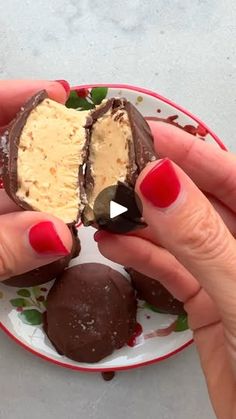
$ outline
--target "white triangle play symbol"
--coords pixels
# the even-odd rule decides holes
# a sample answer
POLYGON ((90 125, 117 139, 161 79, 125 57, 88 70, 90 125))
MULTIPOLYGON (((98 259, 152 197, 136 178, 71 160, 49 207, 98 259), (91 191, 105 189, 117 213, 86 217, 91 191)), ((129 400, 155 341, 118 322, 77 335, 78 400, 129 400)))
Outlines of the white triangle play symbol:
POLYGON ((110 203, 110 218, 114 218, 128 211, 129 210, 125 207, 121 205, 116 202, 111 200, 110 203))

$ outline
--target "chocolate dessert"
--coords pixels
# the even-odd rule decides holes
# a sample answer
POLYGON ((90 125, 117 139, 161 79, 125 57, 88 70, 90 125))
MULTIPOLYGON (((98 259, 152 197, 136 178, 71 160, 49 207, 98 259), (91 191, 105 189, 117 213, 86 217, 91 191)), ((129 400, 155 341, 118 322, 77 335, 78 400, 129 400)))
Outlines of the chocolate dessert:
POLYGON ((67 269, 54 284, 47 297, 47 309, 45 323, 45 330, 50 340, 59 353, 79 362, 95 363, 110 355, 116 349, 123 347, 129 340, 134 333, 136 322, 136 301, 133 289, 126 278, 121 274, 108 266, 97 263, 86 263, 67 269))
POLYGON ((136 289, 138 298, 145 301, 159 310, 164 313, 172 314, 176 315, 185 313, 183 303, 173 297, 160 282, 155 279, 146 276, 134 270, 135 269, 126 268, 126 270, 129 274, 131 278, 133 287, 136 289))
MULTIPOLYGON (((5 189, 9 195, 18 205, 24 209, 34 210, 47 212, 61 219, 68 224, 74 223, 81 217, 85 225, 97 224, 93 210, 95 201, 100 192, 109 186, 117 186, 117 192, 121 184, 133 189, 138 175, 148 162, 152 161, 156 158, 153 146, 153 139, 148 124, 136 108, 125 99, 108 99, 94 109, 87 111, 78 111, 67 107, 48 98, 46 91, 41 91, 28 101, 10 125, 5 133, 1 138, 1 146, 3 157, 3 180, 5 189)), ((141 221, 134 220, 134 224, 141 221)))
POLYGON ((76 228, 71 226, 71 230, 73 237, 73 244, 71 252, 69 255, 64 257, 49 264, 40 267, 28 272, 6 279, 3 283, 9 286, 18 287, 30 287, 43 284, 52 280, 62 273, 68 266, 71 260, 79 255, 81 248, 79 239, 77 235, 76 228))

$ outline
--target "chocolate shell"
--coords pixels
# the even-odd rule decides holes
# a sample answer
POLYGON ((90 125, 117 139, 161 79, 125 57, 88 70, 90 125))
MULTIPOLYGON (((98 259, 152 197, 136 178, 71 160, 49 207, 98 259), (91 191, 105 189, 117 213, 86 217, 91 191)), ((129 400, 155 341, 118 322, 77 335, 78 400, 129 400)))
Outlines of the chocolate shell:
POLYGON ((23 209, 47 212, 61 219, 69 225, 77 221, 80 215, 79 180, 79 172, 84 163, 84 157, 87 131, 85 127, 89 111, 77 111, 66 107, 48 98, 46 91, 41 91, 28 101, 10 125, 5 133, 1 138, 1 149, 3 157, 3 181, 5 190, 14 202, 23 209))
POLYGON ((182 302, 174 298, 159 281, 146 276, 130 268, 126 268, 126 270, 130 275, 133 287, 136 289, 138 298, 145 301, 151 305, 155 307, 164 313, 172 314, 176 315, 185 313, 184 307, 182 302))
POLYGON ((47 310, 45 318, 45 330, 49 339, 60 354, 79 362, 95 363, 110 355, 116 349, 123 347, 134 333, 136 322, 136 301, 133 289, 127 279, 121 274, 108 266, 96 263, 88 263, 75 266, 66 270, 53 285, 47 297, 47 310))
POLYGON ((131 194, 134 189, 137 178, 148 162, 154 161, 156 157, 153 145, 153 138, 148 124, 139 111, 129 102, 124 98, 112 98, 93 112, 87 122, 87 127, 89 131, 89 147, 87 147, 86 168, 83 179, 83 188, 86 193, 85 207, 82 213, 82 221, 84 225, 92 225, 96 224, 100 227, 109 230, 109 225, 111 221, 107 219, 107 211, 104 211, 104 215, 99 214, 99 219, 94 208, 98 196, 102 201, 101 191, 110 188, 109 194, 114 194, 109 198, 122 205, 132 209, 133 217, 128 217, 127 223, 131 223, 130 230, 146 225, 141 220, 141 216, 137 199, 133 193, 132 202, 127 205, 125 195, 131 194), (105 157, 102 161, 101 155, 105 157))
POLYGON ((8 128, 5 132, 1 138, 1 154, 3 162, 3 180, 4 188, 12 200, 23 209, 32 209, 30 205, 29 207, 26 202, 22 202, 17 196, 18 184, 17 164, 18 154, 18 150, 20 139, 21 134, 24 127, 31 112, 44 100, 48 97, 46 91, 40 91, 27 102, 21 109, 14 120, 10 124, 8 128))
MULTIPOLYGON (((108 99, 94 110, 86 111, 79 111, 67 108, 63 105, 49 99, 45 91, 41 91, 28 101, 10 125, 1 139, 0 145, 3 156, 3 178, 4 188, 17 205, 24 209, 47 212, 61 219, 68 224, 76 222, 80 217, 85 225, 99 225, 93 210, 97 196, 106 188, 112 186, 117 187, 118 195, 120 185, 133 189, 138 175, 148 162, 155 160, 156 156, 154 151, 152 134, 146 121, 136 108, 125 99, 108 99)), ((133 221, 134 225, 144 224, 135 216, 133 221)), ((105 223, 102 219, 101 226, 105 223)))
POLYGON ((43 284, 52 280, 62 273, 68 266, 71 260, 79 255, 81 249, 80 242, 79 238, 77 236, 77 232, 72 226, 71 228, 73 236, 73 244, 71 252, 68 256, 55 261, 47 265, 42 266, 33 270, 10 278, 2 282, 6 285, 14 287, 31 287, 43 284))

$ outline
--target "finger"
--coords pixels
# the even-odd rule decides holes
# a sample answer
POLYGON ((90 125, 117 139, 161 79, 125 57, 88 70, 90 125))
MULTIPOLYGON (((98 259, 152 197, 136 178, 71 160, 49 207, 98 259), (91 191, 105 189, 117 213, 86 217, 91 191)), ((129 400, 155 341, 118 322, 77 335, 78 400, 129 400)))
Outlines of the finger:
POLYGON ((144 218, 160 243, 164 247, 177 258, 180 262, 198 281, 215 303, 224 321, 230 330, 236 327, 231 320, 236 310, 236 268, 235 264, 236 250, 235 240, 211 204, 186 174, 179 167, 172 163, 167 158, 147 167, 140 176, 137 182, 137 192, 142 200, 144 218))
POLYGON ((98 242, 98 246, 101 253, 107 258, 124 266, 128 266, 147 276, 157 280, 176 298, 181 301, 186 301, 184 308, 188 314, 188 324, 191 329, 195 330, 217 322, 221 319, 215 304, 206 292, 201 288, 196 280, 168 251, 138 237, 134 237, 110 234, 103 231, 95 232, 95 238, 98 242))
POLYGON ((193 330, 199 329, 212 324, 216 323, 220 321, 220 315, 215 303, 213 301, 202 287, 197 294, 192 298, 188 299, 184 306, 185 309, 188 314, 188 323, 189 327, 193 330))
POLYGON ((213 195, 216 197, 232 210, 236 212, 236 156, 231 153, 228 153, 212 144, 201 141, 194 136, 180 129, 169 124, 158 122, 149 121, 154 137, 155 144, 155 148, 159 157, 162 158, 167 157, 178 165, 187 173, 200 189, 213 195))
POLYGON ((44 89, 46 90, 50 98, 61 103, 65 103, 68 96, 69 90, 69 83, 62 81, 56 81, 34 80, 0 80, 0 126, 7 125, 14 117, 19 110, 22 105, 33 95, 37 92, 44 89))
POLYGON ((0 215, 1 215, 17 211, 21 210, 21 208, 19 207, 11 200, 3 189, 1 189, 0 192, 0 215))
POLYGON ((145 275, 157 280, 162 283, 165 288, 174 296, 181 301, 185 301, 197 293, 200 287, 195 279, 167 250, 141 238, 129 236, 116 235, 112 235, 102 231, 98 231, 95 235, 95 239, 98 243, 99 250, 105 257, 124 266, 132 268, 145 275))
POLYGON ((35 212, 31 212, 21 211, 23 212, 14 213, 0 216, 0 281, 8 278, 31 270, 44 265, 48 264, 69 254, 72 247, 72 237, 69 229, 64 223, 57 219, 46 214, 35 212))
MULTIPOLYGON (((225 206, 219 201, 215 198, 209 195, 206 195, 208 199, 221 217, 223 221, 234 237, 236 237, 236 217, 235 213, 225 206)), ((160 245, 152 230, 148 225, 146 228, 137 230, 133 232, 128 233, 128 235, 139 237, 157 244, 160 245)))
POLYGON ((233 236, 236 237, 236 214, 217 199, 212 196, 206 195, 212 205, 222 219, 224 223, 230 231, 233 236))

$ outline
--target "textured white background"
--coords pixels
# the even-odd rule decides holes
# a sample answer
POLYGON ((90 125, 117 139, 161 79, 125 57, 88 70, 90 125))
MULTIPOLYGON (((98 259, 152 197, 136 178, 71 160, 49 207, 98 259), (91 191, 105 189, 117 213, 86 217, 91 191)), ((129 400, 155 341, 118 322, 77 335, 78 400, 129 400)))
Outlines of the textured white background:
MULTIPOLYGON (((131 83, 152 89, 183 105, 204 120, 222 139, 232 149, 236 149, 235 123, 236 117, 236 4, 234 0, 124 0, 120 1, 104 0, 0 0, 0 78, 27 78, 68 79, 72 84, 91 82, 116 82, 131 83)), ((49 419, 53 418, 66 419, 144 419, 210 419, 214 417, 210 407, 203 378, 193 346, 174 358, 157 365, 131 372, 121 373, 110 383, 104 383, 98 375, 79 374, 50 365, 23 351, 0 333, 0 419, 49 419)))

